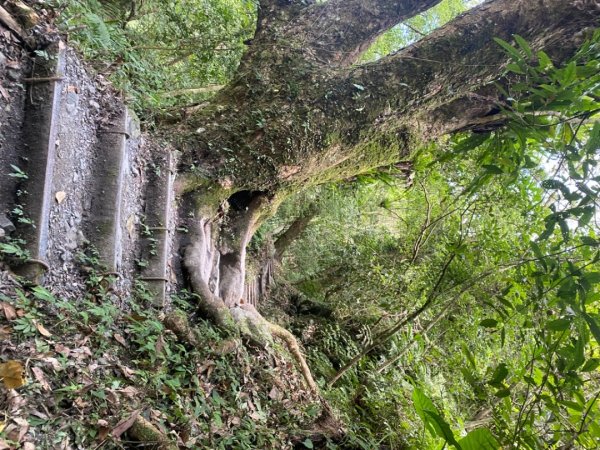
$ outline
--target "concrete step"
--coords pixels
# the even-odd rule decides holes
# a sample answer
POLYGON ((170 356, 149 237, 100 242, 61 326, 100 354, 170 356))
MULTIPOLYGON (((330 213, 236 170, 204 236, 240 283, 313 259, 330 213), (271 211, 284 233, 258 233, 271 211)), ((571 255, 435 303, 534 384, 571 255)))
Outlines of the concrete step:
POLYGON ((156 305, 163 306, 165 301, 166 293, 166 286, 169 281, 168 272, 170 242, 172 237, 171 222, 172 198, 174 175, 173 160, 171 152, 154 150, 146 170, 147 179, 145 208, 144 217, 141 228, 141 255, 138 263, 140 267, 140 280, 144 281, 152 294, 156 305))
POLYGON ((16 236, 26 242, 25 246, 31 258, 14 269, 25 277, 35 280, 39 279, 48 267, 46 259, 49 217, 52 201, 51 186, 55 160, 57 131, 61 98, 62 80, 65 64, 65 49, 62 43, 58 42, 41 55, 35 57, 32 76, 25 82, 29 83, 25 107, 25 117, 22 129, 22 145, 19 151, 20 168, 24 175, 18 178, 17 195, 12 211, 12 219, 17 228, 16 236))
POLYGON ((129 136, 128 129, 129 117, 126 108, 122 108, 111 112, 109 120, 98 129, 97 134, 96 155, 93 171, 93 180, 91 188, 91 202, 88 218, 84 227, 84 234, 98 252, 100 261, 106 268, 109 273, 119 274, 122 252, 121 248, 122 230, 122 201, 126 162, 126 142, 129 136))

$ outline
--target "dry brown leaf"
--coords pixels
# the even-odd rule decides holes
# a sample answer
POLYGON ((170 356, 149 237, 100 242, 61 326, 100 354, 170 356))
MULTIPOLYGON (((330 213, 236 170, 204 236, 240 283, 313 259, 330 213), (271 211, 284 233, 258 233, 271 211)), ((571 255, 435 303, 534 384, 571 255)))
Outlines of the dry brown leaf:
POLYGON ((17 317, 16 311, 14 307, 8 303, 4 302, 0 302, 0 309, 3 313, 6 319, 10 321, 16 319, 17 317))
POLYGON ((98 429, 98 434, 96 438, 97 441, 101 442, 105 440, 108 436, 110 432, 110 430, 109 423, 105 420, 101 419, 97 421, 98 429))
POLYGON ((271 390, 268 395, 270 399, 278 401, 281 400, 283 398, 283 394, 278 390, 276 386, 273 386, 271 390))
POLYGON ((31 442, 25 442, 22 446, 22 450, 35 450, 35 444, 34 444, 31 442))
POLYGON ((47 337, 51 337, 52 335, 42 324, 38 322, 34 319, 32 321, 36 327, 36 328, 41 335, 47 337))
POLYGON ((29 429, 29 424, 27 420, 23 418, 19 417, 16 417, 11 420, 17 424, 18 428, 17 439, 12 439, 18 441, 16 442, 21 442, 29 429))
POLYGON ((165 346, 165 342, 163 336, 161 335, 159 335, 155 345, 155 352, 157 355, 162 353, 163 350, 165 346))
POLYGON ((52 390, 45 376, 43 371, 40 368, 36 367, 32 367, 32 372, 35 378, 40 384, 41 385, 43 390, 48 391, 52 390))
POLYGON ((0 432, 1 434, 3 430, 4 430, 6 426, 6 422, 4 421, 0 421, 0 432))
POLYGON ((125 388, 120 390, 119 391, 127 397, 130 398, 134 398, 137 394, 138 396, 138 391, 135 387, 131 386, 129 386, 125 388))
POLYGON ((69 355, 71 352, 70 348, 69 348, 62 344, 58 343, 56 343, 54 349, 55 347, 55 351, 63 355, 64 356, 69 356, 69 355))
POLYGON ((61 371, 63 367, 62 366, 58 359, 51 357, 46 357, 41 360, 44 362, 50 364, 55 371, 61 371))
POLYGON ((15 389, 20 387, 25 384, 24 373, 24 369, 22 365, 19 361, 14 360, 10 360, 5 363, 0 364, 0 380, 1 378, 6 389, 15 389))
POLYGON ((88 406, 90 404, 81 397, 77 397, 74 401, 74 403, 77 407, 82 409, 88 406))
POLYGON ((66 196, 66 192, 62 191, 60 191, 55 194, 55 198, 58 204, 60 204, 65 200, 66 196))
POLYGON ((21 309, 17 309, 16 312, 17 317, 21 318, 22 317, 26 314, 25 310, 21 309))
POLYGON ((12 334, 12 329, 8 326, 3 326, 0 326, 0 341, 8 340, 10 337, 11 332, 12 334))
POLYGON ((115 438, 119 437, 132 426, 135 421, 140 414, 140 410, 136 410, 126 419, 122 421, 112 430, 111 435, 115 438))
POLYGON ((11 99, 9 94, 7 90, 1 85, 0 86, 0 94, 4 97, 6 101, 10 101, 11 99))
POLYGON ((127 344, 124 338, 121 334, 115 333, 113 336, 116 341, 122 345, 122 346, 127 347, 127 344))
POLYGON ((5 440, 1 439, 0 440, 0 450, 10 450, 12 448, 5 440))
POLYGON ((134 377, 135 372, 131 369, 127 367, 122 365, 118 365, 119 370, 120 370, 125 378, 132 380, 134 377))
POLYGON ((110 389, 109 388, 106 392, 106 396, 109 403, 110 404, 114 407, 118 407, 120 404, 120 399, 116 392, 110 389))

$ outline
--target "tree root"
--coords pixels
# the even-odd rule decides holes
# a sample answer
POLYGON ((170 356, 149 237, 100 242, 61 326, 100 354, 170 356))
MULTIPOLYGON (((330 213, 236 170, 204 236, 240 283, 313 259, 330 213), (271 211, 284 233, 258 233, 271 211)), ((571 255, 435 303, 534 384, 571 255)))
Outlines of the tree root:
POLYGON ((148 447, 157 450, 176 450, 179 448, 177 444, 170 439, 160 430, 147 420, 140 416, 138 416, 132 426, 127 432, 130 437, 141 443, 148 445, 148 447))
POLYGON ((167 314, 163 320, 164 326, 175 334, 179 341, 191 347, 195 347, 199 345, 199 339, 194 329, 190 325, 187 316, 183 311, 176 310, 167 314))

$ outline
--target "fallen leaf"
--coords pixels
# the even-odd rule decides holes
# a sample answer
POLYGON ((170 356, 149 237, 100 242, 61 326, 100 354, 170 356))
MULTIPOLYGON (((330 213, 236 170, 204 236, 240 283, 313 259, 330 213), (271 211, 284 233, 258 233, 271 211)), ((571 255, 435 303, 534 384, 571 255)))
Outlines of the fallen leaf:
POLYGON ((46 357, 41 360, 44 362, 50 364, 55 371, 61 371, 63 367, 62 366, 58 359, 51 357, 46 357))
POLYGON ((24 373, 24 369, 22 365, 19 361, 14 360, 10 360, 5 363, 0 364, 0 377, 4 384, 5 388, 10 389, 15 389, 20 387, 25 384, 24 373))
POLYGON ((272 400, 281 400, 283 397, 282 393, 277 389, 274 385, 268 395, 272 400))
POLYGON ((161 354, 165 346, 165 342, 162 335, 159 335, 155 345, 155 352, 157 355, 161 354))
POLYGON ((4 315, 7 320, 12 321, 10 320, 15 320, 17 317, 16 311, 14 307, 8 303, 4 302, 0 302, 0 308, 3 312, 4 315))
POLYGON ((90 404, 81 397, 77 397, 74 401, 74 403, 77 407, 82 409, 88 406, 90 404))
POLYGON ((45 377, 44 373, 40 368, 36 367, 32 367, 32 372, 35 378, 41 385, 43 390, 48 391, 52 390, 46 378, 45 377))
POLYGON ((121 334, 115 333, 113 336, 116 341, 122 345, 122 346, 127 347, 127 344, 125 340, 121 334))
POLYGON ((9 390, 7 395, 8 399, 7 403, 9 415, 18 415, 23 407, 27 405, 27 401, 24 396, 20 395, 18 391, 14 390, 9 390))
POLYGON ((119 370, 120 370, 125 378, 130 379, 130 380, 134 378, 134 374, 135 374, 134 370, 122 365, 118 365, 119 370))
POLYGON ((4 440, 0 439, 0 450, 10 450, 12 447, 4 440))
POLYGON ((55 198, 58 204, 60 204, 65 200, 66 196, 66 192, 62 191, 60 191, 55 194, 55 198))
POLYGON ((4 421, 0 421, 0 433, 4 430, 6 426, 6 422, 4 421))
POLYGON ((11 332, 12 334, 12 330, 10 327, 6 326, 0 326, 0 341, 8 340, 10 337, 11 332))
POLYGON ((99 427, 98 434, 96 440, 100 442, 104 441, 108 436, 110 432, 109 424, 106 420, 100 419, 97 421, 98 429, 99 427))
POLYGON ((4 97, 6 101, 10 101, 10 96, 7 90, 1 85, 0 86, 0 94, 4 97))
POLYGON ((25 442, 22 446, 22 450, 35 450, 35 445, 31 442, 25 442))
POLYGON ((116 392, 114 392, 114 391, 110 389, 106 391, 106 396, 109 404, 110 404, 114 407, 118 407, 120 404, 120 399, 116 392))
POLYGON ((32 320, 32 321, 36 327, 36 328, 41 335, 47 337, 51 337, 52 335, 42 324, 37 322, 36 320, 32 320))
POLYGON ((122 421, 112 430, 111 435, 115 438, 119 437, 132 426, 135 421, 140 414, 140 410, 136 410, 126 419, 122 421))
POLYGON ((120 390, 119 391, 127 397, 129 398, 133 398, 138 394, 138 390, 134 387, 133 386, 129 386, 125 388, 120 390))
POLYGON ((57 343, 54 348, 55 348, 55 351, 63 355, 64 356, 69 356, 69 355, 71 352, 71 350, 63 344, 57 343))
POLYGON ((135 227, 135 216, 136 215, 132 214, 128 217, 126 224, 126 228, 128 232, 129 236, 129 238, 132 238, 133 236, 134 231, 135 227))
POLYGON ((27 420, 23 418, 19 417, 16 417, 12 419, 18 426, 19 427, 18 432, 17 439, 13 439, 18 442, 22 441, 30 426, 27 420))

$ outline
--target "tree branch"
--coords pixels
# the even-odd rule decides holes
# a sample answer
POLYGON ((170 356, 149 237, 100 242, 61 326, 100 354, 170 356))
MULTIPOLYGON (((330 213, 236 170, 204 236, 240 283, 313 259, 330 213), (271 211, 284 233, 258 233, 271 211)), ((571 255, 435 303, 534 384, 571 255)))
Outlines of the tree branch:
MULTIPOLYGON (((513 34, 518 34, 531 44, 534 50, 544 50, 558 62, 573 55, 584 39, 581 30, 597 26, 600 19, 600 8, 580 8, 578 0, 546 0, 531 2, 520 0, 491 0, 464 14, 415 44, 374 64, 356 68, 345 84, 351 87, 355 84, 364 86, 374 103, 378 103, 379 123, 383 122, 388 115, 397 119, 407 106, 416 113, 415 119, 421 134, 428 138, 464 129, 493 119, 484 119, 497 112, 500 93, 490 84, 498 79, 507 60, 506 53, 493 40, 494 36, 511 42, 513 34), (401 108, 386 113, 394 103, 401 108)), ((373 111, 370 100, 365 110, 373 111)))
POLYGON ((467 129, 484 129, 500 126, 506 118, 496 115, 502 102, 501 94, 494 83, 504 83, 501 75, 508 58, 505 52, 492 38, 497 37, 510 42, 516 33, 530 43, 533 50, 544 50, 557 64, 573 56, 585 38, 582 30, 596 27, 600 19, 600 8, 580 8, 578 0, 543 0, 532 2, 521 0, 491 0, 466 13, 409 47, 372 64, 366 64, 332 78, 326 91, 326 100, 322 106, 323 117, 336 117, 335 129, 328 131, 344 137, 335 143, 342 146, 350 157, 338 164, 335 171, 346 174, 357 169, 356 161, 368 160, 372 167, 388 164, 406 157, 412 148, 445 134, 467 129))
POLYGON ((373 42, 379 35, 390 28, 423 12, 438 4, 442 0, 330 0, 325 3, 316 5, 308 9, 296 20, 291 29, 303 29, 305 53, 313 54, 317 60, 338 65, 347 66, 355 63, 360 56, 373 42))

